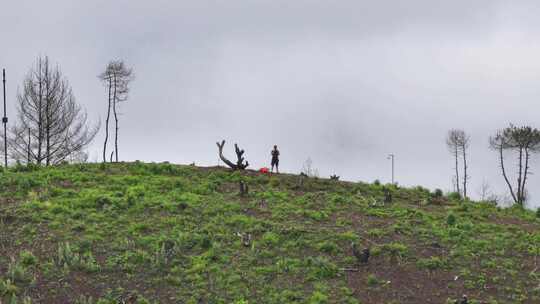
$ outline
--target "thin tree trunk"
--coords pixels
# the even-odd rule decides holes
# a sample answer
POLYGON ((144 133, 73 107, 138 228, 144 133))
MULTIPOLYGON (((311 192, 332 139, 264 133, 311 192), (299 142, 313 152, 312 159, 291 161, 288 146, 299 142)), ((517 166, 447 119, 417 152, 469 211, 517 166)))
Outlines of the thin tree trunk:
POLYGON ((115 161, 118 162, 118 129, 119 131, 118 124, 118 117, 116 108, 117 100, 117 83, 116 74, 114 77, 114 89, 113 106, 113 110, 115 121, 115 161))
POLYGON ((41 71, 42 67, 41 58, 40 58, 38 63, 39 67, 39 89, 39 93, 38 112, 39 110, 38 119, 38 147, 37 164, 41 166, 42 156, 42 136, 43 138, 42 129, 43 129, 42 122, 42 98, 43 94, 42 87, 42 75, 41 71))
POLYGON ((109 132, 109 124, 111 108, 111 99, 112 83, 112 79, 109 78, 108 99, 108 109, 106 121, 105 126, 105 137, 103 151, 103 161, 104 163, 107 161, 106 158, 106 151, 108 138, 109 132))
POLYGON ((51 101, 50 98, 50 83, 48 67, 48 63, 46 60, 45 71, 45 80, 46 80, 45 84, 46 88, 45 111, 45 115, 46 123, 45 121, 46 151, 46 166, 49 166, 50 162, 50 148, 51 150, 50 141, 50 112, 49 114, 51 101))
POLYGON ((523 169, 522 167, 523 151, 523 147, 520 147, 519 150, 519 161, 518 174, 517 197, 518 201, 517 203, 521 205, 523 204, 522 200, 522 196, 523 196, 521 192, 522 184, 522 173, 523 169))
POLYGON ((458 193, 461 194, 460 188, 459 175, 458 155, 458 148, 456 144, 454 156, 455 156, 455 165, 456 183, 456 188, 458 193))
POLYGON ((50 122, 49 113, 49 105, 47 101, 46 106, 46 124, 45 122, 46 128, 46 166, 49 166, 50 164, 50 152, 51 148, 50 143, 50 129, 49 120, 50 122))
POLYGON ((28 129, 28 138, 27 155, 27 164, 30 164, 31 162, 31 131, 29 127, 28 129))
POLYGON ((462 146, 463 160, 464 164, 463 169, 464 167, 463 184, 463 198, 467 199, 467 181, 468 177, 467 172, 467 166, 466 151, 466 147, 464 146, 462 146))
POLYGON ((502 171, 503 176, 507 185, 508 186, 512 197, 515 203, 519 202, 518 201, 511 185, 506 174, 504 164, 503 149, 503 145, 502 142, 499 148, 500 158, 500 164, 502 171))
POLYGON ((526 197, 525 196, 525 185, 527 177, 529 167, 528 164, 530 156, 529 153, 528 147, 525 147, 525 166, 524 170, 523 179, 520 192, 521 196, 522 206, 525 201, 526 197))

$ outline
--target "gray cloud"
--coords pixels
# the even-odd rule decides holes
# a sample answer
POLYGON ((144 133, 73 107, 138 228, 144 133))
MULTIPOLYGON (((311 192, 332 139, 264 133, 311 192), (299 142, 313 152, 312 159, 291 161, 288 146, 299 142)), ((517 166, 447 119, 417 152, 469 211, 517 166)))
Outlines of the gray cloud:
MULTIPOLYGON (((136 76, 129 101, 122 105, 120 155, 125 160, 167 161, 211 165, 217 164, 215 141, 224 138, 230 141, 229 153, 233 142, 240 142, 254 168, 267 165, 270 147, 274 144, 281 146, 283 170, 298 172, 306 158, 311 157, 323 176, 336 173, 352 180, 390 180, 390 169, 386 154, 395 152, 398 182, 408 185, 419 184, 447 189, 451 187, 452 161, 443 143, 447 129, 458 127, 468 130, 472 137, 470 168, 473 192, 486 178, 499 194, 506 191, 496 165, 496 156, 487 148, 488 135, 511 122, 538 125, 540 86, 540 39, 539 4, 535 1, 170 1, 65 1, 12 1, 0 11, 3 24, 0 63, 8 72, 10 109, 13 113, 16 89, 37 55, 46 54, 59 63, 71 82, 78 99, 96 120, 104 115, 106 94, 96 77, 111 59, 122 58, 135 69, 136 76)), ((535 201, 540 180, 533 177, 530 187, 535 201)), ((97 158, 101 139, 90 149, 97 158)))

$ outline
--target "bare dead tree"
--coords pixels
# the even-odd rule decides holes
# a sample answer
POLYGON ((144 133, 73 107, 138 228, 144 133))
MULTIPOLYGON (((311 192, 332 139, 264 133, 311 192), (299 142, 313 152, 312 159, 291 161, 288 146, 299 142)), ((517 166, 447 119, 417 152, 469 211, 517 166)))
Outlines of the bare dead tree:
POLYGON ((498 152, 499 160, 499 165, 501 169, 503 177, 509 189, 512 198, 514 202, 518 201, 513 188, 507 176, 505 167, 504 162, 504 150, 509 148, 509 144, 507 142, 508 138, 504 135, 505 131, 498 131, 496 135, 490 138, 490 148, 498 152))
POLYGON ((18 121, 10 130, 10 135, 8 141, 11 156, 16 160, 23 162, 49 165, 60 163, 81 152, 93 139, 99 128, 99 124, 93 127, 88 127, 87 113, 77 104, 70 85, 66 78, 62 74, 58 66, 54 67, 50 65, 48 57, 38 57, 35 66, 29 72, 23 82, 23 90, 17 94, 17 111, 18 121))
POLYGON ((467 170, 468 170, 467 159, 467 151, 469 147, 470 140, 470 136, 466 134, 463 130, 460 130, 459 135, 459 145, 461 150, 463 163, 463 198, 467 199, 467 187, 469 176, 467 170))
POLYGON ((456 130, 450 130, 448 133, 446 141, 447 146, 450 152, 454 157, 455 161, 455 182, 456 192, 461 193, 460 189, 459 172, 459 139, 456 130))
POLYGON ((492 196, 491 188, 490 185, 486 179, 483 179, 481 184, 477 192, 479 196, 481 201, 485 201, 490 197, 492 196))
POLYGON ((531 155, 540 151, 540 130, 527 126, 517 127, 511 124, 510 126, 502 130, 498 131, 496 135, 490 138, 490 147, 499 153, 499 162, 503 176, 508 187, 514 203, 523 206, 527 197, 526 183, 530 168, 529 163, 531 155), (506 150, 517 154, 518 161, 517 184, 514 189, 508 178, 504 164, 504 152, 506 150))
POLYGON ((99 79, 103 82, 107 84, 108 88, 108 101, 107 114, 105 122, 105 136, 103 150, 103 163, 107 162, 106 161, 106 153, 107 145, 109 134, 109 126, 110 116, 112 104, 112 83, 113 85, 112 69, 109 64, 106 69, 106 71, 98 76, 99 79))
POLYGON ((75 153, 72 153, 69 157, 64 160, 68 162, 69 163, 79 163, 79 164, 88 162, 89 156, 87 152, 85 151, 79 151, 75 153))
POLYGON ((129 91, 129 84, 134 78, 133 71, 125 65, 123 61, 110 61, 104 72, 97 77, 106 85, 108 92, 108 101, 107 114, 105 124, 105 136, 103 150, 103 162, 106 162, 106 153, 109 134, 109 123, 112 110, 115 121, 115 147, 114 151, 115 155, 115 161, 118 162, 118 134, 119 130, 118 105, 119 103, 127 100, 129 91))
POLYGON ((304 174, 308 177, 317 177, 319 176, 319 172, 318 169, 314 168, 312 159, 309 156, 308 158, 303 164, 302 172, 300 172, 304 174))
POLYGON ((248 184, 245 181, 241 180, 239 182, 239 190, 240 196, 246 196, 248 194, 249 190, 248 184))
POLYGON ((215 143, 218 147, 219 151, 219 156, 221 160, 231 168, 234 170, 242 170, 246 169, 249 165, 249 164, 246 160, 244 163, 244 159, 245 160, 243 156, 245 152, 245 151, 240 149, 237 144, 233 145, 235 146, 235 152, 237 156, 237 160, 236 164, 224 157, 223 153, 223 149, 225 142, 223 139, 221 143, 217 142, 215 143))
POLYGON ((469 177, 467 171, 468 167, 467 162, 467 151, 469 146, 470 138, 463 130, 453 129, 448 132, 446 143, 450 153, 452 154, 455 160, 455 180, 456 192, 461 193, 465 199, 467 196, 467 186, 469 177), (459 161, 460 155, 463 161, 463 179, 460 185, 459 165, 459 161), (461 184, 463 189, 460 189, 461 184))

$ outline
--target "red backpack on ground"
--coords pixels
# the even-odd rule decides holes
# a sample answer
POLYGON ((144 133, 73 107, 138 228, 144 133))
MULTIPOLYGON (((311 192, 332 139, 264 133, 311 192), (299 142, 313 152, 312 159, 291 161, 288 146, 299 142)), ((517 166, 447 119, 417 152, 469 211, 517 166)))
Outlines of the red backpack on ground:
POLYGON ((261 168, 260 168, 259 172, 265 174, 269 173, 269 168, 265 167, 261 168))

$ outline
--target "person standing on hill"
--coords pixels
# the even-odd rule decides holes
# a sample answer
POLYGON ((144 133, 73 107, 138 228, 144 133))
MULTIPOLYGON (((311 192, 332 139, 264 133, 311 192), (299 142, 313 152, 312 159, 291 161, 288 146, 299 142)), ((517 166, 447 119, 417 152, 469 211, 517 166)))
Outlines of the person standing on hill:
POLYGON ((278 149, 277 150, 277 145, 274 145, 274 147, 272 151, 271 152, 272 159, 271 160, 271 171, 272 173, 275 165, 276 171, 276 173, 279 173, 279 168, 278 170, 279 162, 279 157, 280 153, 278 149))

